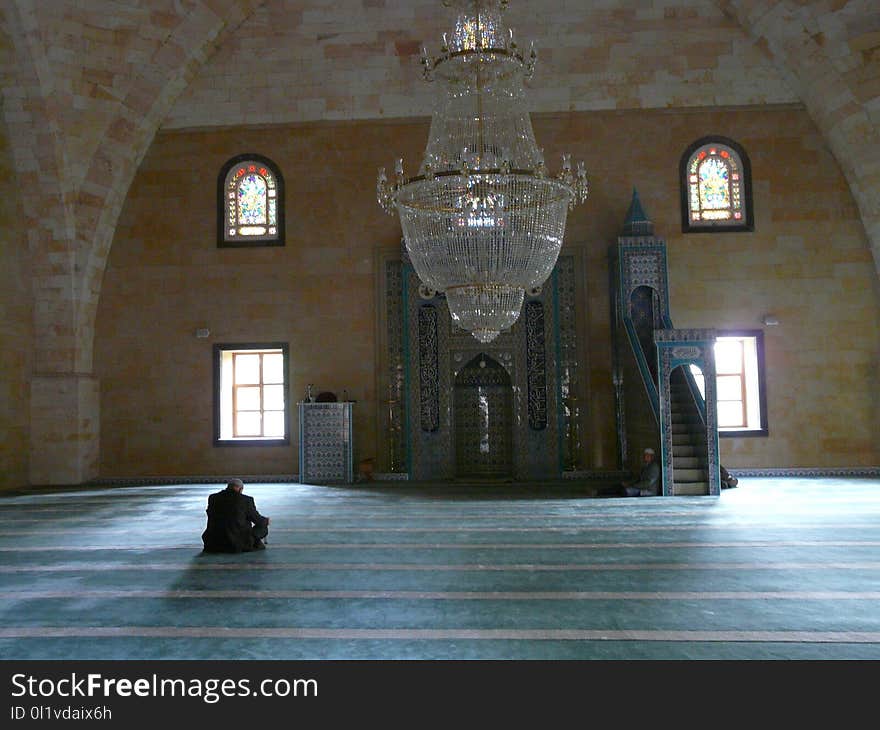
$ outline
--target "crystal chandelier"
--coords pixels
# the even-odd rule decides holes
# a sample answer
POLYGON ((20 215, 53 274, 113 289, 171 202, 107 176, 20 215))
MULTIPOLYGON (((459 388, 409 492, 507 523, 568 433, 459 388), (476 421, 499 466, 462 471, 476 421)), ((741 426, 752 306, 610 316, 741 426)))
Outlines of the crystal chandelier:
POLYGON ((426 81, 438 80, 446 91, 438 96, 424 157, 416 176, 406 178, 402 158, 396 162, 396 180, 390 183, 383 168, 378 172, 377 195, 380 204, 388 214, 399 213, 407 250, 417 275, 427 287, 444 293, 453 321, 483 343, 491 341, 518 320, 525 292, 541 286, 551 274, 562 244, 568 209, 587 197, 587 182, 583 162, 573 174, 569 155, 564 155, 560 174, 548 176, 541 150, 537 147, 525 101, 523 81, 533 74, 536 56, 533 45, 525 57, 501 18, 507 0, 443 0, 443 5, 455 7, 457 15, 451 37, 444 33, 440 56, 432 57, 422 48, 422 65, 426 81))

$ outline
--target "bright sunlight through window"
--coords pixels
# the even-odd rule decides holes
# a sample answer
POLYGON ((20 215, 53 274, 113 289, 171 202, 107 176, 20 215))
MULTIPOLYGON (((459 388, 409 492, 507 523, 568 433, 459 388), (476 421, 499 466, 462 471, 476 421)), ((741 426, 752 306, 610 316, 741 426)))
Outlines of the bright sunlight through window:
MULTIPOLYGON (((761 365, 759 335, 741 336, 717 336, 715 348, 718 426, 720 432, 760 432, 765 430, 761 388, 761 365)), ((702 372, 693 364, 690 369, 700 391, 705 399, 705 385, 702 372)))
POLYGON ((285 394, 285 351, 280 348, 239 348, 229 346, 220 348, 216 354, 219 367, 219 441, 281 440, 287 438, 287 412, 285 394))

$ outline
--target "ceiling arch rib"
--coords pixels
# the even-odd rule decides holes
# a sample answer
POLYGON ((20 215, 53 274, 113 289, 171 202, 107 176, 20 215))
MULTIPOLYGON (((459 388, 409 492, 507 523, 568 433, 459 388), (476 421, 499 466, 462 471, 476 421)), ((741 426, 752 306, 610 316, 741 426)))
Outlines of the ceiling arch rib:
POLYGON ((797 3, 786 0, 714 0, 721 10, 738 21, 746 33, 773 61, 798 95, 825 138, 843 171, 857 205, 874 257, 875 268, 880 276, 880 8, 873 0, 797 3))
POLYGON ((69 170, 70 164, 63 142, 63 132, 58 121, 58 107, 50 65, 46 55, 35 5, 32 0, 18 0, 5 4, 0 11, 0 20, 9 42, 2 55, 3 73, 3 116, 14 163, 24 225, 27 232, 34 301, 43 304, 34 310, 35 340, 34 370, 38 373, 72 370, 74 366, 73 347, 75 324, 74 240, 75 220, 69 170))
POLYGON ((214 52, 264 0, 201 0, 192 4, 169 36, 137 72, 107 125, 107 131, 89 162, 77 199, 78 277, 85 295, 77 320, 78 339, 83 345, 80 354, 80 367, 90 371, 95 320, 101 281, 118 219, 129 188, 139 164, 172 104, 214 52))

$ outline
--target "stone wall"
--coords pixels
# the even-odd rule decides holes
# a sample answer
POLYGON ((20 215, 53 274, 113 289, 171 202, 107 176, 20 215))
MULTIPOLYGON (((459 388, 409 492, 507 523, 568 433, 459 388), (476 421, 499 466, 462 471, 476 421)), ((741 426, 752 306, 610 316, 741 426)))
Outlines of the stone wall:
POLYGON ((393 161, 393 149, 415 159, 428 131, 423 123, 331 124, 160 134, 143 162, 122 213, 104 281, 98 315, 95 364, 102 388, 102 474, 114 476, 144 474, 297 473, 296 409, 292 412, 293 436, 290 447, 212 447, 212 343, 283 341, 290 343, 290 399, 301 400, 308 384, 354 398, 355 458, 375 457, 375 320, 374 247, 400 245, 399 223, 379 210, 374 194, 376 167, 393 161), (216 176, 227 159, 244 152, 261 153, 277 163, 285 179, 287 215, 286 247, 218 249, 216 245, 216 176), (210 328, 209 339, 194 338, 198 327, 210 328))
MULTIPOLYGON (((97 319, 95 371, 101 382, 101 476, 213 474, 285 474, 297 472, 296 429, 289 448, 213 448, 211 342, 289 341, 292 400, 300 399, 307 383, 339 393, 344 387, 358 402, 355 408, 356 458, 376 456, 376 248, 393 248, 400 237, 399 222, 380 213, 373 194, 375 170, 402 154, 411 170, 418 162, 427 134, 427 121, 337 122, 159 133, 138 171, 120 218, 105 275, 97 319), (284 248, 217 249, 215 225, 216 175, 226 160, 245 151, 266 155, 278 164, 286 180, 287 244, 284 248), (196 327, 209 327, 211 338, 195 339, 196 327)), ((582 440, 584 468, 616 468, 606 249, 619 235, 634 184, 658 235, 667 239, 672 319, 677 327, 760 328, 763 314, 775 314, 781 324, 765 331, 770 437, 721 440, 725 466, 826 467, 880 465, 880 452, 871 435, 880 432, 877 361, 880 332, 880 294, 865 233, 841 171, 809 116, 799 106, 705 111, 610 111, 534 116, 536 135, 553 170, 563 150, 586 160, 593 185, 589 200, 570 215, 565 247, 582 247, 588 270, 586 332, 591 341, 582 440), (709 133, 737 139, 752 159, 756 229, 754 233, 681 234, 677 171, 681 154, 690 143, 709 133)))
MULTIPOLYGON (((267 0, 252 13, 195 77, 163 122, 164 128, 374 118, 398 118, 416 115, 429 108, 438 85, 423 82, 418 58, 423 44, 435 55, 439 50, 443 33, 452 29, 455 13, 436 0, 389 2, 382 0, 338 0, 329 4, 296 0, 267 0)), ((531 110, 545 112, 791 102, 798 100, 780 72, 742 30, 735 18, 728 17, 711 0, 676 0, 673 6, 665 2, 612 3, 511 1, 504 18, 526 51, 533 40, 540 56, 529 96, 531 110)))
MULTIPOLYGON (((402 117, 424 112, 435 89, 418 78, 418 45, 425 41, 435 52, 439 43, 441 9, 435 0, 390 3, 385 0, 158 0, 148 3, 18 0, 0 5, 0 95, 18 194, 29 248, 34 310, 30 359, 35 373, 67 378, 66 391, 80 412, 68 416, 69 432, 61 431, 51 412, 31 411, 32 432, 52 440, 31 443, 31 478, 54 473, 62 483, 77 483, 97 452, 97 405, 82 389, 93 372, 94 323, 105 266, 122 205, 143 156, 157 129, 402 117), (68 474, 58 468, 69 443, 80 444, 68 474)), ((551 113, 605 109, 666 109, 801 101, 842 168, 880 268, 880 63, 880 16, 869 1, 713 0, 579 3, 513 2, 509 17, 521 40, 536 39, 541 57, 530 98, 530 109, 551 113)), ((605 443, 595 440, 590 457, 601 462, 605 443)), ((597 385, 606 377, 594 369, 597 385)))
MULTIPOLYGON (((769 438, 722 438, 721 459, 724 466, 866 466, 880 463, 876 434, 880 432, 880 393, 877 364, 880 353, 880 291, 862 221, 837 163, 816 128, 804 114, 787 113, 772 128, 756 123, 761 115, 738 114, 733 125, 722 123, 723 115, 716 113, 707 129, 728 133, 742 144, 751 157, 754 193, 755 232, 751 234, 681 234, 667 214, 655 214, 655 224, 667 234, 673 324, 678 328, 764 329, 769 438), (763 327, 761 319, 767 313, 780 320, 779 326, 763 327)), ((647 204, 651 212, 657 208, 649 193, 647 204)), ((688 127, 680 123, 673 126, 674 134, 688 127)))
MULTIPOLYGON (((0 271, 0 401, 0 488, 25 486, 28 482, 30 405, 29 380, 33 339, 33 301, 27 240, 20 212, 20 201, 14 186, 6 186, 4 195, 0 196, 0 271)), ((0 125, 0 179, 9 180, 15 177, 4 128, 0 125)))

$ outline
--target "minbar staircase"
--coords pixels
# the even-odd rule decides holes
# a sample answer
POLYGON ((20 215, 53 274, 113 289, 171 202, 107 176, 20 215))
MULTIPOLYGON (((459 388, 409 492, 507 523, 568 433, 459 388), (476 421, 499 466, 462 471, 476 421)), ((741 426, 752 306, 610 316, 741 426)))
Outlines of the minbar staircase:
POLYGON ((631 438, 643 443, 655 424, 658 428, 663 495, 720 495, 720 475, 714 349, 715 329, 676 329, 670 318, 665 240, 654 235, 653 224, 646 216, 635 189, 622 233, 611 253, 612 293, 614 345, 613 379, 617 406, 618 442, 624 463, 631 438), (705 401, 691 376, 690 367, 698 367, 704 376, 705 401), (646 397, 649 409, 631 404, 646 397), (627 387, 633 381, 641 381, 644 389, 627 387))
POLYGON ((679 495, 704 495, 709 493, 708 460, 705 426, 682 368, 678 368, 671 374, 670 387, 670 404, 672 424, 672 455, 675 493, 679 495))

